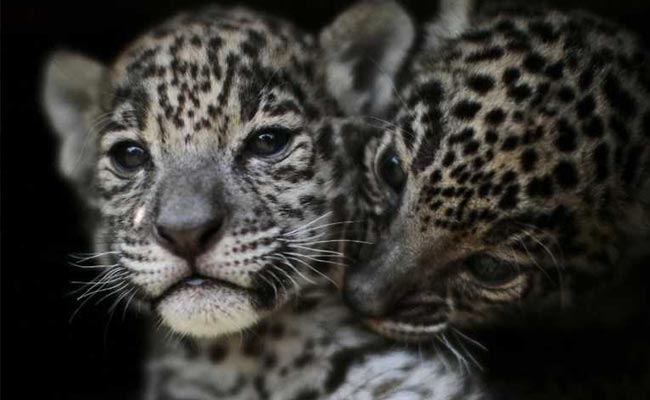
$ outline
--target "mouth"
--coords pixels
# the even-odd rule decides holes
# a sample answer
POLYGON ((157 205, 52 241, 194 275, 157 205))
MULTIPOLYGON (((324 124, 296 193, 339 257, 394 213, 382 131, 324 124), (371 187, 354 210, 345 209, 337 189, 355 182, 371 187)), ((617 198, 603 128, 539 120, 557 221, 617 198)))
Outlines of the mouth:
POLYGON ((205 338, 216 337, 241 331, 253 325, 263 317, 265 313, 258 309, 256 302, 256 292, 252 290, 221 280, 200 275, 192 275, 180 281, 169 288, 156 300, 155 309, 164 324, 176 332, 185 335, 205 338))
POLYGON ((181 280, 170 287, 161 294, 156 300, 156 302, 160 302, 165 298, 179 291, 188 290, 198 290, 196 291, 215 289, 219 287, 224 287, 234 291, 239 291, 250 295, 254 295, 254 291, 249 288, 245 288, 231 282, 198 274, 194 274, 181 280))
POLYGON ((425 340, 430 339, 440 332, 446 329, 447 325, 447 306, 443 299, 437 296, 431 295, 411 295, 398 302, 391 312, 386 317, 366 319, 364 322, 374 331, 390 339, 405 342, 421 342, 425 340))

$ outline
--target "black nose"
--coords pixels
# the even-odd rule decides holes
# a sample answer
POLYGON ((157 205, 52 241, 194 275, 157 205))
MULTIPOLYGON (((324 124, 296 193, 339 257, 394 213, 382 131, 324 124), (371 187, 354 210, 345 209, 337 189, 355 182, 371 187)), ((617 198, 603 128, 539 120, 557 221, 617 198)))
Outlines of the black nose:
POLYGON ((198 220, 186 219, 188 220, 177 219, 171 223, 158 222, 155 227, 155 231, 157 239, 162 245, 173 253, 181 257, 191 260, 206 251, 215 241, 221 229, 221 227, 224 219, 216 215, 215 217, 198 220))

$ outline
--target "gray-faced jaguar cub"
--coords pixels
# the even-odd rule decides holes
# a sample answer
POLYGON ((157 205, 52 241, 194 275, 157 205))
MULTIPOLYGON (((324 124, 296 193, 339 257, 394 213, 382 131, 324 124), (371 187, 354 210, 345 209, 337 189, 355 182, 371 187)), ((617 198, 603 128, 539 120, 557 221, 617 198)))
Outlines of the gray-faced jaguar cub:
MULTIPOLYGON (((180 15, 136 39, 109 67, 72 53, 55 53, 47 64, 44 83, 44 107, 60 140, 60 170, 97 216, 93 229, 98 254, 107 268, 90 290, 113 290, 117 299, 131 296, 162 325, 151 330, 153 347, 148 366, 146 399, 264 399, 479 398, 480 386, 436 357, 423 359, 416 353, 394 347, 375 335, 362 330, 327 282, 337 279, 337 266, 344 262, 337 247, 341 229, 349 224, 345 193, 358 186, 359 144, 374 134, 372 128, 333 118, 339 112, 327 93, 318 42, 283 20, 245 10, 213 8, 180 15)), ((392 8, 383 17, 400 20, 400 10, 392 8)))
MULTIPOLYGON (((561 316, 560 307, 583 304, 572 309, 579 315, 591 315, 596 304, 608 304, 604 309, 625 315, 625 309, 614 309, 598 291, 624 277, 646 251, 650 232, 650 58, 635 36, 621 28, 587 13, 505 7, 473 14, 461 35, 441 43, 425 38, 418 43, 405 42, 406 67, 394 74, 398 90, 392 105, 384 103, 372 110, 390 121, 390 128, 367 145, 365 182, 358 201, 368 214, 368 239, 376 245, 361 250, 361 261, 348 271, 344 290, 348 301, 380 333, 403 341, 432 341, 451 328, 470 329, 516 321, 520 312, 549 310, 561 316)), ((333 41, 351 40, 357 49, 373 48, 365 41, 364 24, 353 25, 357 29, 333 41)))

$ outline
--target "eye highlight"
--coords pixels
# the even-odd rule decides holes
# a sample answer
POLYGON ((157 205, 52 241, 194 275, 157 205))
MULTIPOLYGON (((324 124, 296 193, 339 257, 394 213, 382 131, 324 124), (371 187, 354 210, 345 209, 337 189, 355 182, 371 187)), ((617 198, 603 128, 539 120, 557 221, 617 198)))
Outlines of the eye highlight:
POLYGON ((260 157, 273 157, 283 152, 289 144, 294 132, 289 129, 281 127, 270 127, 260 129, 254 132, 247 140, 245 147, 248 153, 260 157))
POLYGON ((114 167, 122 174, 133 174, 149 163, 150 159, 149 153, 147 151, 142 145, 134 141, 124 141, 114 144, 108 152, 114 167))
POLYGON ((492 257, 483 255, 474 255, 465 260, 465 264, 470 274, 482 283, 492 286, 500 286, 508 283, 518 277, 521 273, 520 269, 517 266, 507 262, 502 261, 492 257))
POLYGON ((401 193, 407 178, 407 174, 403 168, 401 159, 394 150, 387 150, 382 156, 379 162, 378 169, 379 177, 397 193, 401 193))

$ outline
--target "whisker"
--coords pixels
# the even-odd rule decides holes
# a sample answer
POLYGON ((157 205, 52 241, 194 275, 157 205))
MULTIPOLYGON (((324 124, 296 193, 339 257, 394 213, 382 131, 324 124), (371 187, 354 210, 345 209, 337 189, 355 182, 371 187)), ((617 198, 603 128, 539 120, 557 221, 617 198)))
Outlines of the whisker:
POLYGON ((451 328, 455 333, 463 338, 477 347, 485 351, 488 351, 488 348, 476 340, 472 338, 465 334, 461 331, 452 326, 451 328))
POLYGON ((330 215, 333 212, 328 212, 302 226, 291 231, 286 233, 286 235, 290 235, 290 236, 302 231, 315 223, 320 220, 330 215))
POLYGON ((464 370, 469 371, 469 368, 467 362, 460 352, 454 348, 444 334, 445 333, 441 333, 436 336, 436 338, 437 338, 451 351, 460 363, 461 367, 461 369, 466 369, 464 370))
MULTIPOLYGON (((284 274, 287 278, 292 283, 294 288, 298 289, 300 287, 298 284, 291 276, 288 272, 280 268, 276 265, 272 265, 273 269, 278 271, 284 274)), ((288 290, 287 293, 288 294, 289 294, 288 290)))
POLYGON ((287 258, 280 255, 280 257, 274 256, 267 256, 264 258, 268 258, 275 259, 283 263, 290 268, 297 274, 303 278, 306 281, 311 284, 315 284, 317 282, 315 282, 300 272, 294 265, 289 262, 287 258))
POLYGON ((332 254, 334 255, 343 257, 343 253, 336 251, 330 250, 318 249, 310 247, 298 245, 288 245, 288 247, 304 250, 313 251, 319 253, 332 254))
MULTIPOLYGON (((323 260, 316 257, 311 256, 298 253, 290 252, 284 252, 285 255, 290 255, 315 261, 322 263, 329 264, 337 265, 345 267, 349 266, 346 264, 336 262, 327 260, 323 260)), ((322 256, 317 256, 320 257, 324 257, 322 256)))
POLYGON ((310 242, 306 240, 284 240, 282 241, 293 243, 301 243, 307 245, 321 244, 330 243, 352 243, 367 244, 371 245, 375 243, 371 242, 358 240, 344 239, 331 239, 333 240, 328 240, 316 241, 310 242))
POLYGON ((292 243, 290 242, 301 242, 307 240, 314 240, 319 239, 327 235, 329 233, 327 232, 322 232, 315 235, 299 239, 294 239, 278 238, 279 241, 292 243))
POLYGON ((107 251, 109 252, 104 252, 87 256, 79 256, 74 254, 70 255, 70 257, 76 259, 76 263, 81 263, 104 256, 112 254, 119 254, 119 252, 117 251, 107 251))
POLYGON ((121 290, 126 288, 127 286, 128 288, 128 283, 124 282, 126 283, 122 284, 120 287, 114 288, 116 289, 107 293, 96 302, 95 301, 94 305, 98 305, 103 301, 121 290))
POLYGON ((266 277, 264 277, 262 273, 258 274, 258 276, 272 288, 274 292, 274 298, 276 302, 278 299, 278 293, 276 285, 272 284, 266 277))
MULTIPOLYGON (((304 233, 313 231, 315 230, 327 228, 333 226, 349 224, 358 223, 361 221, 339 221, 341 222, 336 222, 320 225, 302 231, 299 233, 304 233)), ((295 234, 291 236, 296 236, 295 234)))
POLYGON ((119 284, 108 287, 99 288, 83 294, 78 297, 77 296, 77 301, 81 300, 87 297, 91 297, 99 293, 113 290, 122 285, 126 283, 125 282, 121 282, 123 283, 119 284))
POLYGON ((337 288, 339 288, 339 285, 333 280, 325 274, 309 264, 305 261, 298 258, 289 256, 288 258, 301 263, 311 270, 323 277, 330 282, 337 288))
POLYGON ((480 370, 483 371, 483 367, 482 366, 476 359, 472 354, 471 352, 467 350, 467 349, 454 331, 451 331, 455 338, 456 338, 459 345, 463 351, 465 355, 467 355, 472 363, 480 370))

